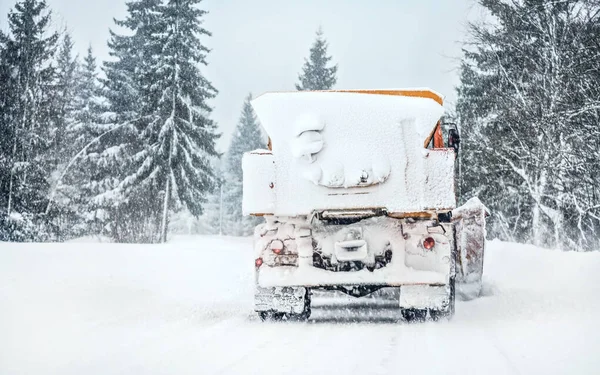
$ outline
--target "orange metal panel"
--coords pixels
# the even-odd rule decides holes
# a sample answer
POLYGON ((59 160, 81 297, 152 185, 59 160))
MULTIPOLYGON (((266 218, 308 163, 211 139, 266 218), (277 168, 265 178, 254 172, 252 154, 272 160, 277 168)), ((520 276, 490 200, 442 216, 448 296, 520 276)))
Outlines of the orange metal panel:
MULTIPOLYGON (((402 96, 413 97, 428 98, 433 100, 439 104, 443 106, 443 98, 438 94, 432 91, 423 89, 405 89, 401 90, 385 89, 355 89, 353 90, 324 90, 302 91, 280 91, 283 92, 294 92, 299 94, 313 92, 336 92, 349 93, 372 94, 381 95, 402 96)), ((273 92, 266 92, 258 96, 266 95, 273 92)))
POLYGON ((428 98, 433 100, 437 102, 438 104, 443 105, 443 98, 439 95, 432 91, 426 90, 322 90, 325 92, 340 92, 351 93, 374 94, 381 95, 402 96, 413 97, 428 98))
POLYGON ((440 148, 444 148, 444 143, 442 130, 441 126, 441 122, 438 122, 438 123, 435 129, 434 136, 434 148, 438 149, 440 148))

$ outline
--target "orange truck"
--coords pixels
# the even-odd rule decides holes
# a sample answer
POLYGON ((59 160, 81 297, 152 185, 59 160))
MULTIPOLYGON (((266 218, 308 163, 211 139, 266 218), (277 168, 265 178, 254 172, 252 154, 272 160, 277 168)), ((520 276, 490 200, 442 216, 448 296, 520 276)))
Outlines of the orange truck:
POLYGON ((476 198, 457 208, 455 193, 455 167, 460 140, 457 126, 442 122, 444 110, 442 96, 429 89, 404 89, 400 90, 353 90, 278 92, 262 94, 252 104, 269 138, 269 149, 251 151, 243 156, 243 214, 263 217, 266 221, 255 228, 255 309, 262 320, 307 319, 311 312, 311 297, 316 290, 341 292, 362 299, 382 289, 395 291, 399 311, 406 320, 436 319, 453 316, 457 289, 476 296, 480 291, 483 266, 486 209, 476 198))

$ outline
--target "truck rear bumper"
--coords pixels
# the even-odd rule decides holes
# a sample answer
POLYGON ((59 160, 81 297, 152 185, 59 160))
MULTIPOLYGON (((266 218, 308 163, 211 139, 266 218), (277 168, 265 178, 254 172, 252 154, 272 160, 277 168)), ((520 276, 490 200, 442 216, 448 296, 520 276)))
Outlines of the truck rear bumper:
POLYGON ((345 272, 335 272, 309 266, 301 267, 286 266, 272 267, 265 266, 258 270, 257 279, 258 285, 264 288, 289 286, 310 287, 366 285, 395 286, 410 285, 436 285, 441 286, 449 283, 449 271, 445 273, 430 271, 421 271, 399 265, 388 265, 387 267, 371 271, 364 269, 359 271, 345 272))
MULTIPOLYGON (((450 305, 451 289, 449 285, 436 286, 428 285, 405 285, 398 287, 390 287, 382 288, 388 293, 374 297, 380 291, 376 291, 368 298, 356 298, 345 296, 340 297, 320 296, 315 307, 330 308, 346 308, 350 306, 371 307, 381 307, 385 308, 394 307, 405 309, 411 308, 443 310, 450 305)), ((257 287, 255 291, 254 306, 255 311, 273 311, 296 314, 302 313, 306 305, 306 287, 271 287, 267 288, 257 287)), ((331 291, 323 291, 320 293, 336 293, 331 291)))

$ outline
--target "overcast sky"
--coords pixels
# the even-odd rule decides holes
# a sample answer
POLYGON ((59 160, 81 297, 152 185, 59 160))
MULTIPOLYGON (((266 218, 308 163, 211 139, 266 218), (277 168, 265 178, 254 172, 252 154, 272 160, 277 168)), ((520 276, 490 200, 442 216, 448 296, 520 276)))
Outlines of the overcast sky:
MULTIPOLYGON (((448 103, 454 102, 458 60, 468 20, 479 16, 472 0, 232 0, 204 0, 200 5, 210 13, 205 17, 205 26, 214 35, 203 40, 212 50, 208 58, 209 66, 201 69, 219 91, 218 97, 211 102, 214 109, 213 116, 224 134, 218 146, 223 151, 227 148, 231 133, 237 122, 245 96, 251 91, 255 96, 265 91, 292 90, 319 26, 322 26, 334 62, 339 64, 337 88, 376 88, 429 87, 445 95, 448 103)), ((83 55, 90 43, 100 61, 108 57, 106 42, 115 17, 122 20, 126 13, 125 0, 46 0, 54 14, 54 25, 58 28, 67 27, 73 38, 79 53, 83 55)), ((7 30, 6 15, 16 0, 0 0, 0 29, 7 30)))

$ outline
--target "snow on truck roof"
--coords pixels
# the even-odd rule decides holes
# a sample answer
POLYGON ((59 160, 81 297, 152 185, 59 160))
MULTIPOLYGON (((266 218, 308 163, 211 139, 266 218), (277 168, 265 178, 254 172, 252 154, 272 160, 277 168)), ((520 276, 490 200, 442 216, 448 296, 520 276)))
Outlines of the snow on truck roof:
POLYGON ((416 126, 412 129, 415 134, 423 140, 429 137, 444 111, 442 95, 428 88, 405 88, 401 89, 370 89, 346 90, 296 91, 266 92, 253 100, 252 105, 269 137, 276 138, 283 133, 293 132, 287 135, 298 136, 307 130, 315 130, 320 131, 326 122, 343 121, 349 129, 385 123, 409 120, 414 120, 416 126), (366 116, 369 123, 364 123, 366 116), (311 129, 316 126, 321 129, 311 129))
POLYGON ((395 90, 349 90, 274 92, 264 94, 251 101, 261 124, 272 141, 272 152, 258 151, 266 155, 246 154, 244 158, 244 213, 271 213, 284 216, 304 215, 314 210, 384 207, 390 212, 414 212, 430 209, 454 208, 455 204, 453 185, 454 154, 449 152, 428 153, 424 148, 424 141, 434 130, 444 111, 442 97, 430 89, 399 89, 395 90), (254 194, 248 193, 253 186, 264 192, 265 200, 256 199, 254 194), (252 186, 252 181, 270 181, 274 184, 256 183, 252 186))

